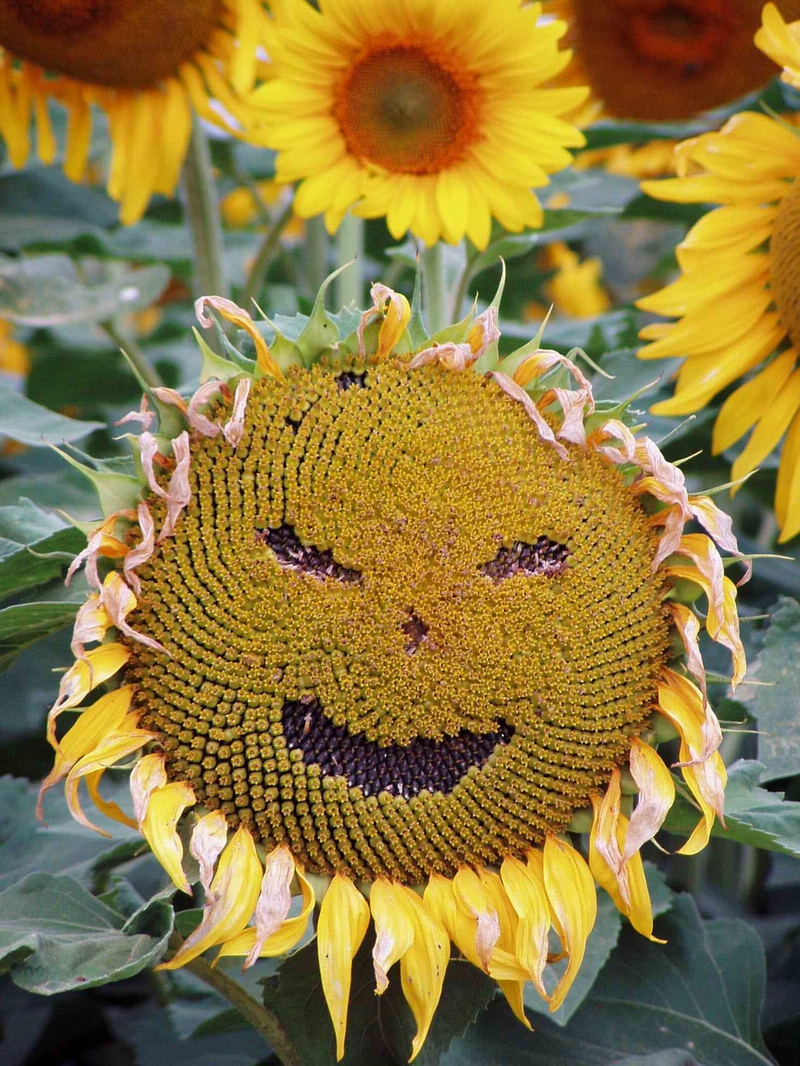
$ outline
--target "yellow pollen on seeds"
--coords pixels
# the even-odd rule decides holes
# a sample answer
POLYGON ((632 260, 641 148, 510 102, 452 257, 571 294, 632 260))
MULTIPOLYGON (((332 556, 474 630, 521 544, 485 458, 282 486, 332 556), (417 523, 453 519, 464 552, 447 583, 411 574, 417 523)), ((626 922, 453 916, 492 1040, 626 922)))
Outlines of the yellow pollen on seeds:
POLYGON ((0 0, 0 45, 17 57, 40 65, 46 70, 100 86, 136 89, 152 88, 161 80, 176 74, 181 64, 192 57, 208 41, 217 23, 222 0, 0 0))
POLYGON ((658 676, 670 646, 662 578, 651 569, 658 539, 618 471, 597 454, 570 447, 568 461, 540 442, 522 407, 480 376, 431 367, 411 372, 397 360, 290 371, 286 385, 265 378, 251 388, 242 443, 234 453, 221 437, 192 441, 191 500, 175 531, 140 570, 142 592, 133 625, 169 648, 171 661, 136 643, 123 680, 133 682, 142 727, 159 733, 171 780, 190 780, 200 805, 224 810, 232 827, 245 822, 267 848, 282 842, 313 872, 344 870, 363 880, 386 875, 414 885, 434 871, 452 876, 463 863, 495 864, 566 829, 572 817, 608 779, 653 711, 658 676), (437 790, 438 769, 429 759, 409 767, 408 753, 481 745, 495 745, 448 788, 437 790), (406 773, 413 784, 374 790, 359 764, 365 750, 391 760, 381 774, 406 773), (319 728, 326 739, 324 750, 311 748, 319 728))
POLYGON ((795 180, 790 191, 781 202, 774 222, 770 243, 770 283, 775 303, 782 322, 795 346, 800 345, 800 184, 795 180))

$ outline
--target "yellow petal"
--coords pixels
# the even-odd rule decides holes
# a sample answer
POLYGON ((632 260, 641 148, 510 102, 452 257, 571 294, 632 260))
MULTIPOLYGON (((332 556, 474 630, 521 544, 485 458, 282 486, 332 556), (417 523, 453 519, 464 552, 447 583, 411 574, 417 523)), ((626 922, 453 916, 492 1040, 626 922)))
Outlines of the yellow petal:
POLYGON ((734 444, 762 417, 769 412, 772 403, 786 382, 795 366, 796 354, 792 349, 780 355, 761 372, 731 393, 721 407, 713 429, 712 446, 714 454, 719 454, 734 444))
POLYGON ((99 783, 106 769, 100 769, 87 775, 85 779, 90 797, 97 808, 108 817, 134 829, 138 829, 138 823, 121 809, 118 804, 112 801, 108 801, 99 793, 99 783))
MULTIPOLYGON (((620 877, 610 868, 597 846, 598 817, 601 805, 598 797, 593 797, 595 817, 589 843, 590 868, 597 883, 610 895, 618 910, 628 918, 633 926, 639 933, 656 942, 663 943, 652 935, 653 925, 652 907, 641 855, 637 852, 625 864, 623 869, 626 897, 622 898, 620 877)), ((617 841, 620 851, 624 848, 629 825, 627 818, 620 813, 617 823, 617 841)))
POLYGON ((590 845, 590 861, 593 850, 598 854, 616 882, 619 896, 625 908, 629 907, 630 899, 626 873, 619 841, 619 831, 621 799, 620 774, 619 768, 615 767, 602 799, 592 796, 594 815, 590 845))
POLYGON ((655 749, 635 736, 632 740, 629 759, 630 771, 639 790, 637 803, 629 823, 621 860, 626 863, 640 848, 647 841, 653 838, 661 827, 676 798, 673 778, 666 765, 655 749))
POLYGON ((322 902, 317 927, 318 953, 323 990, 335 1032, 337 1062, 344 1056, 347 1015, 352 973, 352 963, 366 933, 369 923, 369 905, 348 876, 338 873, 334 877, 322 902))
MULTIPOLYGON (((295 873, 301 887, 303 903, 301 913, 294 917, 286 919, 280 928, 261 945, 260 957, 275 957, 285 954, 298 943, 306 931, 310 917, 315 905, 315 896, 312 886, 297 867, 295 873)), ((250 926, 226 941, 220 948, 218 957, 250 955, 255 944, 256 936, 255 928, 250 926)))
MULTIPOLYGON (((701 810, 702 817, 686 844, 679 850, 678 854, 693 855, 700 851, 707 845, 714 822, 715 813, 722 817, 724 809, 724 790, 727 777, 726 770, 717 751, 706 762, 692 765, 688 764, 682 767, 682 774, 693 796, 701 810)), ((688 761, 689 752, 685 744, 681 744, 680 761, 688 761)))
POLYGON ((283 373, 273 357, 265 339, 256 327, 250 314, 230 300, 217 296, 208 295, 199 298, 195 305, 197 317, 204 328, 210 328, 214 321, 206 315, 204 309, 209 305, 225 319, 249 334, 255 346, 257 366, 262 375, 270 376, 279 381, 285 381, 283 373))
POLYGON ((205 903, 202 922, 187 939, 173 958, 156 969, 172 970, 184 965, 211 947, 231 939, 245 927, 255 908, 262 876, 262 867, 257 855, 253 838, 246 826, 240 826, 223 851, 205 903))
POLYGON ((253 965, 260 955, 264 943, 281 928, 288 915, 291 904, 291 894, 290 887, 294 877, 295 865, 291 851, 284 845, 276 848, 266 856, 265 869, 255 910, 255 925, 256 935, 254 944, 244 964, 245 969, 253 965))
POLYGON ((481 967, 488 972, 491 956, 500 938, 501 930, 499 914, 490 897, 485 885, 474 871, 466 867, 461 867, 453 880, 453 886, 456 898, 461 905, 476 921, 473 950, 479 961, 481 967))
POLYGON ((190 853, 197 860, 200 870, 200 879, 205 891, 209 892, 217 860, 228 840, 228 825, 224 812, 219 808, 199 818, 192 832, 190 843, 190 853))
POLYGON ((421 899, 408 887, 403 886, 399 899, 399 906, 406 909, 406 914, 413 926, 413 942, 400 959, 402 989, 417 1024, 417 1031, 412 1042, 412 1053, 409 1061, 413 1061, 425 1042, 440 998, 446 971, 450 957, 450 941, 444 926, 428 913, 421 899))
POLYGON ((55 737, 55 726, 56 720, 61 711, 77 707, 88 693, 118 672, 130 657, 131 653, 128 649, 117 643, 110 643, 89 651, 84 658, 76 661, 64 675, 61 680, 58 699, 48 715, 47 730, 47 738, 53 747, 59 747, 55 737))
POLYGON ((549 1002, 549 996, 543 982, 543 974, 548 954, 548 940, 550 925, 550 910, 541 869, 524 863, 513 857, 505 857, 501 869, 501 877, 508 896, 519 918, 516 937, 515 953, 521 965, 528 973, 541 997, 549 1002))
POLYGON ((191 889, 182 866, 183 846, 176 829, 178 821, 186 808, 196 802, 195 794, 187 782, 175 781, 153 789, 150 794, 145 815, 140 827, 155 856, 176 887, 187 894, 191 894, 191 889))
POLYGON ((775 496, 776 515, 781 531, 780 544, 794 537, 800 529, 800 417, 796 417, 787 435, 781 456, 775 496))
POLYGON ((403 886, 379 877, 371 886, 369 904, 375 926, 376 938, 372 953, 376 982, 376 993, 381 996, 388 986, 388 971, 408 950, 414 942, 415 929, 413 920, 408 910, 408 905, 403 898, 403 886))
POLYGON ((569 955, 568 965, 553 994, 550 1004, 550 1010, 555 1011, 561 1006, 578 972, 584 956, 587 939, 596 919, 596 896, 593 877, 584 860, 572 846, 552 836, 547 836, 544 848, 544 881, 549 901, 558 918, 564 934, 563 946, 569 955))

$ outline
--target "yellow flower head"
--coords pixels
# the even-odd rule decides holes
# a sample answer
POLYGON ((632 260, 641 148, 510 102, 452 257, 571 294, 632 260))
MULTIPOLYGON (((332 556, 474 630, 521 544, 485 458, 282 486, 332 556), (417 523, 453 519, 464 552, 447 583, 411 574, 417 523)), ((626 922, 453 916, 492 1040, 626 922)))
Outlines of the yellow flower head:
MULTIPOLYGON (((718 133, 706 134, 683 143, 676 149, 680 178, 641 183, 645 192, 658 199, 682 203, 720 203, 694 226, 676 250, 682 277, 658 292, 637 302, 641 309, 681 319, 676 323, 650 324, 640 334, 649 343, 639 351, 640 358, 687 357, 678 375, 675 396, 653 408, 655 413, 675 416, 693 413, 705 407, 718 392, 744 376, 748 379, 726 398, 716 420, 713 437, 714 454, 725 451, 752 429, 751 437, 733 465, 733 479, 744 477, 760 465, 786 435, 778 475, 775 505, 783 542, 800 533, 800 370, 796 369, 800 330, 800 277, 797 264, 800 247, 800 136, 785 123, 757 113, 743 112, 730 119, 718 133)), ((769 5, 765 12, 765 26, 771 26, 769 5)), ((760 32, 759 43, 768 39, 760 32)))
POLYGON ((408 300, 375 284, 372 307, 344 339, 319 303, 294 343, 274 331, 271 349, 246 312, 213 296, 198 302, 201 323, 214 311, 248 332, 257 354, 228 363, 206 350, 202 385, 190 400, 162 388, 134 415, 144 426, 137 445, 145 493, 135 510, 108 515, 70 571, 85 562, 93 592, 76 621, 76 661, 64 676, 49 722, 57 759, 41 793, 63 780, 74 816, 88 825, 78 797, 82 778, 102 812, 126 819, 98 791, 104 769, 138 751, 130 781, 136 823, 178 889, 205 888, 203 920, 165 967, 180 967, 211 947, 246 960, 283 954, 298 942, 322 893, 316 932, 321 975, 340 1059, 344 1053, 351 964, 370 927, 377 994, 399 976, 417 1026, 411 1057, 422 1047, 439 999, 452 947, 496 980, 522 1023, 526 980, 557 1010, 577 975, 596 914, 595 884, 602 885, 643 936, 653 937, 653 919, 639 848, 658 832, 675 797, 673 778, 654 745, 656 719, 681 738, 678 764, 700 819, 682 852, 701 850, 723 809, 725 770, 719 755, 720 727, 707 701, 698 641, 702 619, 674 597, 687 580, 707 596, 707 634, 733 652, 735 685, 745 671, 733 586, 715 545, 737 552, 729 521, 708 498, 688 495, 681 472, 666 462, 653 442, 595 410, 590 384, 575 363, 531 344, 500 360, 495 306, 414 347, 408 300), (557 984, 544 979, 552 928, 569 963, 557 984), (623 775, 639 789, 635 807, 622 794, 623 775), (592 825, 584 850, 565 834, 592 825), (113 676, 120 685, 91 703, 88 697, 113 676), (59 718, 77 710, 78 720, 59 738, 59 718), (292 894, 303 896, 301 913, 289 916, 292 894), (707 532, 684 532, 694 520, 707 532))
POLYGON ((96 104, 107 114, 113 148, 108 185, 109 195, 121 203, 121 219, 125 225, 138 221, 154 193, 173 194, 188 146, 193 112, 222 126, 228 123, 211 105, 212 98, 222 104, 234 122, 247 122, 248 110, 242 95, 252 90, 265 18, 261 0, 123 0, 111 4, 85 0, 0 0, 0 136, 5 141, 12 166, 23 167, 29 156, 31 119, 36 121, 36 151, 42 163, 52 164, 58 151, 49 115, 49 100, 58 100, 69 112, 63 170, 72 181, 81 181, 86 170, 92 131, 91 105, 96 104))
MULTIPOLYGON (((566 41, 575 51, 575 60, 560 83, 590 85, 593 105, 583 113, 584 121, 602 112, 618 118, 651 121, 684 119, 727 103, 768 83, 774 70, 752 42, 760 23, 762 0, 602 0, 545 0, 545 9, 570 24, 566 41)), ((800 0, 781 0, 781 7, 789 16, 800 17, 800 0)))
POLYGON ((263 114, 262 143, 277 150, 276 178, 283 182, 301 181, 295 208, 303 218, 324 212, 329 229, 335 230, 349 207, 364 218, 385 217, 392 235, 400 239, 409 229, 430 246, 441 237, 454 244, 466 234, 480 248, 487 246, 493 216, 512 232, 541 225, 542 210, 531 188, 547 185, 550 174, 570 164, 568 148, 582 146, 583 136, 560 116, 581 104, 586 90, 539 87, 564 69, 570 54, 557 49, 566 27, 560 21, 541 22, 541 4, 520 4, 519 0, 415 0, 399 5, 391 0, 326 0, 317 9, 305 0, 280 0, 270 6, 274 15, 266 42, 275 76, 254 94, 263 114))
MULTIPOLYGON (((767 3, 762 12, 762 25, 755 37, 756 46, 783 69, 781 79, 796 88, 800 88, 800 20, 787 25, 774 3, 767 3)), ((792 14, 800 14, 794 10, 794 5, 782 1, 782 7, 792 14)))

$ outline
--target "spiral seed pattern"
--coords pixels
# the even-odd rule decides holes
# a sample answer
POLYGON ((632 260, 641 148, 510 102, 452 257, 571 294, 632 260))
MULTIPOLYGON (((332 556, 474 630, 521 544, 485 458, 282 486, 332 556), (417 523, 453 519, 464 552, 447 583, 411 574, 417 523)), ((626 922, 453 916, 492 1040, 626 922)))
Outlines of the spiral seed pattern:
MULTIPOLYGON (((570 446, 567 461, 540 440, 523 409, 486 378, 431 366, 411 372, 398 360, 292 369, 285 384, 263 379, 250 390, 243 441, 234 451, 222 437, 192 440, 191 501, 174 532, 139 570, 143 591, 131 624, 165 644, 171 659, 133 642, 124 681, 133 683, 143 727, 158 732, 171 779, 191 781, 200 805, 225 812, 232 827, 244 822, 266 847, 285 842, 311 871, 345 870, 361 880, 387 875, 415 885, 434 870, 450 876, 464 863, 494 864, 564 829, 627 754, 631 735, 643 729, 655 704, 657 679, 670 644, 662 577, 651 570, 658 540, 621 473, 598 454, 570 446), (450 777, 429 756, 446 749, 452 752, 450 777)), ((163 504, 151 500, 157 523, 163 504)))

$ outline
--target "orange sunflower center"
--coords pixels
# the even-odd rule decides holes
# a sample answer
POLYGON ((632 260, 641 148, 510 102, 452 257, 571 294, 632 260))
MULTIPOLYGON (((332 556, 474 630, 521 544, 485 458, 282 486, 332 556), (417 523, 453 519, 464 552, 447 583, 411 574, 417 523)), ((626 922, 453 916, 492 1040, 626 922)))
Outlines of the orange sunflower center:
POLYGON ((782 321, 794 345, 800 345, 800 184, 796 181, 781 203, 775 222, 770 246, 771 250, 770 274, 774 300, 782 321))
POLYGON ((423 174, 436 173, 461 160, 477 135, 480 113, 480 89, 475 76, 463 69, 454 56, 429 44, 410 45, 406 44, 384 45, 363 49, 339 85, 334 112, 351 153, 358 158, 398 173, 423 174))
POLYGON ((38 64, 47 70, 101 86, 137 89, 149 88, 171 75, 207 41, 216 24, 222 0, 53 0, 0 0, 0 44, 16 57, 38 64))
MULTIPOLYGON (((650 121, 683 119, 729 102, 766 84, 775 73, 774 64, 755 47, 753 37, 761 23, 761 0, 572 0, 574 15, 572 39, 595 94, 603 100, 609 113, 620 118, 650 121)), ((800 0, 782 0, 781 11, 788 20, 800 17, 800 0)))

